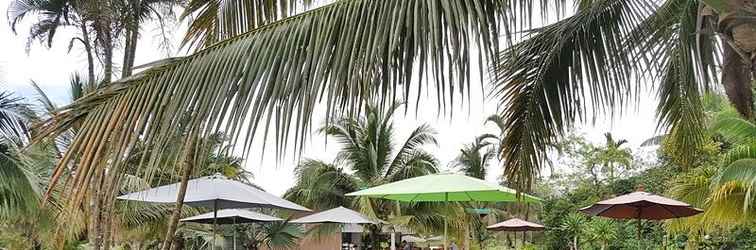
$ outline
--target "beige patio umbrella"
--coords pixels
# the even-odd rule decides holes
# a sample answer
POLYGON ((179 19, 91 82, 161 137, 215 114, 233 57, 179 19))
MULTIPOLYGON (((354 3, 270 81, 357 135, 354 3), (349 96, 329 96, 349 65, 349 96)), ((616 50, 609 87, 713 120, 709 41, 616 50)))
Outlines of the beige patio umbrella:
POLYGON ((703 210, 693 207, 687 203, 645 192, 639 187, 639 191, 598 202, 590 206, 580 209, 580 211, 589 215, 620 219, 636 219, 638 222, 638 238, 641 239, 641 220, 662 220, 692 216, 703 212, 703 210))
POLYGON ((544 226, 539 224, 523 220, 517 218, 513 218, 493 225, 488 226, 487 229, 491 231, 499 231, 514 232, 537 231, 541 231, 546 230, 544 226))
POLYGON ((516 238, 516 232, 522 232, 523 242, 526 240, 525 232, 532 231, 541 231, 546 230, 544 226, 539 224, 523 220, 517 218, 513 218, 508 220, 488 226, 486 230, 492 231, 509 232, 513 232, 516 238))

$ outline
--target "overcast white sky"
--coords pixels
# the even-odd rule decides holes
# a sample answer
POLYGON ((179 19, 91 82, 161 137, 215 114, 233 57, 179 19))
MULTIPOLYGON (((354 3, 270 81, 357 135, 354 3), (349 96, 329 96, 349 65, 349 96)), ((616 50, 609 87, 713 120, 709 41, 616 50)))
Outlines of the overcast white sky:
MULTIPOLYGON (((69 54, 67 50, 73 31, 64 31, 57 34, 52 48, 48 49, 35 42, 27 55, 26 48, 29 24, 34 21, 35 17, 28 17, 18 30, 18 35, 12 34, 6 14, 11 0, 0 0, 0 76, 0 91, 9 90, 28 99, 35 99, 34 93, 29 83, 32 79, 49 93, 57 104, 68 103, 68 79, 72 73, 78 71, 83 73, 86 68, 86 59, 81 51, 81 47, 74 46, 69 54)), ((439 147, 427 148, 440 159, 444 168, 452 161, 464 143, 469 143, 478 134, 496 132, 493 127, 484 125, 484 119, 497 110, 496 100, 486 100, 478 89, 473 92, 472 103, 467 107, 457 107, 453 118, 438 116, 435 105, 425 105, 416 117, 412 111, 406 116, 398 116, 394 123, 398 129, 397 140, 402 140, 417 126, 423 123, 431 124, 438 132, 439 147)), ((598 119, 595 125, 583 125, 579 130, 591 140, 598 143, 602 142, 604 132, 612 132, 616 138, 628 139, 635 152, 641 142, 655 134, 654 101, 653 92, 642 96, 641 104, 630 112, 614 120, 606 119, 598 119)), ((292 155, 277 165, 272 153, 266 153, 264 160, 258 157, 262 151, 257 146, 245 162, 247 169, 254 173, 256 183, 272 193, 281 194, 294 183, 292 171, 297 159, 292 155)), ((136 65, 153 61, 171 55, 160 47, 156 28, 148 28, 144 30, 137 50, 136 65)), ((312 138, 302 157, 331 160, 338 149, 338 144, 331 142, 325 144, 324 137, 316 135, 312 138)), ((501 172, 499 164, 494 164, 489 171, 488 180, 494 181, 501 172)), ((183 34, 183 27, 173 27, 174 49, 183 34)), ((475 69, 471 74, 475 83, 480 77, 475 69)), ((431 97, 425 102, 431 104, 436 99, 431 97)), ((322 122, 315 119, 314 124, 322 122)))

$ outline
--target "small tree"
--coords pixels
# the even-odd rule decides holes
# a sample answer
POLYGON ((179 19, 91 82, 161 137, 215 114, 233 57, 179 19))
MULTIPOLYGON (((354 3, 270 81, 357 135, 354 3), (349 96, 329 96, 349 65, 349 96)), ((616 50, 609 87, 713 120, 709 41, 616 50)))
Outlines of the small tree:
POLYGON ((572 240, 572 245, 571 243, 570 249, 577 250, 579 249, 580 237, 582 235, 586 232, 586 218, 582 215, 578 213, 574 212, 567 216, 563 221, 560 229, 571 236, 572 240))

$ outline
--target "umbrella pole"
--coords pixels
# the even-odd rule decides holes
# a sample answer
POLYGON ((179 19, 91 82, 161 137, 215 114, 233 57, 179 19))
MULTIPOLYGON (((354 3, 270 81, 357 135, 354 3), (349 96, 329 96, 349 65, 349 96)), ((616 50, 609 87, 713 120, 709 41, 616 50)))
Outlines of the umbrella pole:
POLYGON ((637 214, 637 234, 638 240, 641 240, 642 238, 642 232, 641 225, 642 227, 641 220, 641 216, 643 207, 638 207, 637 214))
POLYGON ((233 217, 233 249, 236 250, 237 243, 236 236, 237 232, 236 221, 236 217, 233 217))
POLYGON ((448 193, 445 193, 445 201, 447 209, 447 215, 445 216, 444 217, 444 250, 448 250, 448 236, 447 232, 448 228, 448 212, 449 205, 448 202, 448 193))
POLYGON ((212 236, 212 240, 211 249, 214 250, 215 250, 216 237, 217 221, 217 214, 218 208, 217 199, 213 201, 213 223, 212 236))

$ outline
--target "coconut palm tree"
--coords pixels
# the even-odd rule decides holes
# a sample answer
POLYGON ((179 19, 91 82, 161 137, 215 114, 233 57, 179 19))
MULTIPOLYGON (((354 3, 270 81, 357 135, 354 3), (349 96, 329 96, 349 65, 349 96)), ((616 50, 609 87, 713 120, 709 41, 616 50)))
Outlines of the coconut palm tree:
POLYGON ((68 27, 72 27, 78 30, 78 36, 71 39, 69 43, 69 51, 75 44, 80 43, 83 48, 87 58, 88 68, 88 81, 94 81, 95 77, 95 43, 91 37, 91 30, 82 16, 81 4, 86 4, 82 1, 60 0, 14 0, 10 5, 8 9, 8 17, 13 33, 17 32, 17 26, 26 18, 36 15, 37 19, 35 23, 31 25, 29 32, 27 45, 28 49, 33 41, 37 40, 48 48, 52 47, 52 43, 58 30, 68 27))
POLYGON ((633 156, 631 150, 626 148, 620 148, 629 141, 623 139, 617 140, 613 138, 612 134, 608 132, 604 134, 605 138, 605 145, 597 149, 593 158, 595 159, 596 163, 602 166, 602 172, 606 173, 609 181, 615 180, 615 173, 618 167, 621 167, 627 170, 632 166, 633 156))
POLYGON ((327 122, 319 131, 336 140, 341 145, 341 150, 332 164, 316 160, 304 160, 296 168, 296 184, 285 193, 285 198, 315 209, 322 210, 341 206, 352 207, 370 216, 384 220, 391 220, 390 216, 412 216, 408 223, 429 228, 426 218, 432 218, 422 214, 413 213, 424 208, 427 212, 428 206, 403 206, 399 209, 396 202, 377 200, 361 197, 345 197, 346 193, 357 191, 361 189, 437 172, 438 160, 433 156, 424 150, 423 146, 436 145, 435 132, 427 125, 418 126, 401 144, 396 144, 395 129, 392 119, 400 104, 396 103, 385 107, 371 105, 366 107, 365 115, 356 118, 346 115, 327 122), (402 210, 400 215, 396 209, 402 210))
POLYGON ((707 111, 712 114, 707 124, 709 137, 717 137, 724 141, 715 143, 713 147, 716 151, 716 158, 678 176, 674 180, 671 185, 670 194, 693 205, 704 209, 704 214, 668 223, 669 230, 688 233, 693 239, 691 244, 700 243, 700 237, 713 230, 751 223, 756 220, 753 214, 756 210, 753 205, 756 203, 750 194, 754 187, 754 163, 756 158, 754 141, 756 133, 756 125, 752 122, 743 118, 734 107, 713 105, 716 110, 707 111))
POLYGON ((457 167, 466 175, 481 179, 486 179, 487 169, 491 162, 496 156, 496 144, 487 139, 495 138, 490 135, 483 135, 476 138, 474 142, 466 145, 460 150, 460 153, 451 164, 456 167, 457 167))

